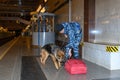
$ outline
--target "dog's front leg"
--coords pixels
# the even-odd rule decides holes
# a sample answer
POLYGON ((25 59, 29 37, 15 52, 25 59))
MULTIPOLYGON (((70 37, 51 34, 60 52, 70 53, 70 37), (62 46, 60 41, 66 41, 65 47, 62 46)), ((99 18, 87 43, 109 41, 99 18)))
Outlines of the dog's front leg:
POLYGON ((58 60, 59 69, 61 66, 61 64, 58 60))
POLYGON ((46 53, 42 61, 43 64, 45 65, 47 59, 49 55, 50 54, 46 53))
POLYGON ((50 55, 53 61, 56 68, 57 69, 59 69, 59 66, 57 61, 55 57, 56 56, 50 55))
POLYGON ((48 52, 47 52, 43 50, 42 51, 40 59, 42 64, 45 65, 45 63, 49 55, 48 52))

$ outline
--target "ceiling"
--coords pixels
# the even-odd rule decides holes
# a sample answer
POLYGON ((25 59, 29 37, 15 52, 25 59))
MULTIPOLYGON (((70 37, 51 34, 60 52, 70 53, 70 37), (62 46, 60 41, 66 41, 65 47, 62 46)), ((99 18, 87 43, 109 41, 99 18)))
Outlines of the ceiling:
POLYGON ((68 2, 68 0, 48 0, 47 3, 44 3, 44 0, 0 0, 0 26, 8 28, 8 30, 14 30, 23 29, 26 25, 28 20, 29 23, 31 17, 30 12, 36 11, 36 10, 41 3, 42 6, 46 6, 45 7, 47 10, 47 12, 51 12, 54 13, 58 8, 59 10, 60 6, 66 2, 68 2), (24 23, 21 23, 17 22, 17 20, 19 20, 24 23))
POLYGON ((39 5, 40 4, 44 1, 42 0, 0 0, 0 16, 1 16, 5 17, 3 16, 7 17, 5 16, 10 17, 24 17, 25 15, 25 17, 29 15, 29 12, 34 11, 36 10, 39 5))
POLYGON ((24 28, 26 25, 24 23, 20 24, 19 25, 16 21, 18 18, 21 19, 29 20, 30 18, 30 13, 31 11, 35 11, 39 5, 40 4, 42 4, 43 0, 0 0, 0 24, 2 27, 6 27, 10 30, 16 30, 24 28))

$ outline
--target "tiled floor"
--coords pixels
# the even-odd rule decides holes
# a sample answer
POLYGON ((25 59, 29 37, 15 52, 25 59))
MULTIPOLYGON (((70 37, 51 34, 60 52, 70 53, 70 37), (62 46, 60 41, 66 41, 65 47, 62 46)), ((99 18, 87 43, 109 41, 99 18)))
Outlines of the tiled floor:
MULTIPOLYGON (((120 80, 120 70, 111 71, 106 69, 102 67, 85 60, 84 60, 87 66, 87 74, 75 75, 71 75, 67 72, 66 71, 63 66, 60 70, 56 70, 51 60, 51 58, 48 58, 48 59, 45 66, 42 66, 39 60, 39 55, 38 51, 39 52, 38 48, 35 48, 31 46, 31 38, 27 37, 20 37, 19 39, 12 48, 11 48, 0 62, 0 80, 20 80, 21 68, 21 56, 37 56, 36 58, 41 67, 47 78, 47 80, 120 80)), ((32 65, 34 65, 33 63, 32 65)))
POLYGON ((51 65, 51 61, 52 62, 50 58, 49 58, 46 64, 46 66, 42 66, 41 64, 41 66, 46 75, 46 76, 48 79, 49 80, 91 80, 95 79, 98 80, 96 79, 105 80, 113 80, 108 78, 119 78, 119 80, 120 80, 120 75, 119 77, 120 73, 120 70, 114 71, 110 71, 104 68, 90 62, 86 61, 85 62, 87 66, 87 70, 88 68, 87 73, 88 74, 75 75, 71 75, 67 72, 65 70, 63 66, 60 70, 56 71, 58 70, 55 70, 55 69, 52 63, 51 65))

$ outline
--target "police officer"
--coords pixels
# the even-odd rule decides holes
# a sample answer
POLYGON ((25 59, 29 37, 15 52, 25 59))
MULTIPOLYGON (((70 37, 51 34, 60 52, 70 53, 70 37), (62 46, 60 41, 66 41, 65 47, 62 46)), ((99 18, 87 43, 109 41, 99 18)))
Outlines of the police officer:
POLYGON ((59 32, 60 33, 64 33, 65 37, 68 38, 68 43, 65 47, 65 54, 66 52, 65 56, 67 60, 68 59, 71 57, 72 54, 71 51, 73 48, 73 55, 75 59, 79 59, 79 43, 81 42, 82 36, 82 30, 80 24, 77 22, 65 22, 61 24, 58 25, 60 26, 56 26, 55 30, 59 32))

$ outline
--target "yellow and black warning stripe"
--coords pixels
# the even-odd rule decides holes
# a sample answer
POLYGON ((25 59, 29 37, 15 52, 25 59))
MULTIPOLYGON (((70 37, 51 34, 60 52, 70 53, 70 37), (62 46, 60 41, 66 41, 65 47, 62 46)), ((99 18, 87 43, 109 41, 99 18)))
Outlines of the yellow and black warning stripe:
POLYGON ((119 50, 119 46, 106 46, 106 52, 118 52, 119 50))

